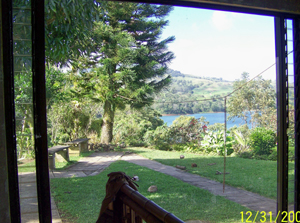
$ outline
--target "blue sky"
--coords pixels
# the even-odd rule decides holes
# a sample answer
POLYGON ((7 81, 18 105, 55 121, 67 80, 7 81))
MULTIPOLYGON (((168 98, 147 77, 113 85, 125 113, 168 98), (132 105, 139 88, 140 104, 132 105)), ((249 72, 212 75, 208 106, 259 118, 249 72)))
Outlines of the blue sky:
MULTIPOLYGON (((251 78, 275 63, 274 17, 273 17, 209 10, 179 7, 175 7, 167 19, 169 20, 169 26, 163 30, 162 39, 173 35, 177 38, 173 43, 169 44, 169 49, 174 53, 176 57, 170 65, 170 68, 180 71, 185 74, 191 74, 197 76, 221 77, 226 80, 235 80, 239 78, 243 72, 248 72, 251 78)), ((275 66, 267 72, 263 74, 263 78, 275 80, 275 66)))

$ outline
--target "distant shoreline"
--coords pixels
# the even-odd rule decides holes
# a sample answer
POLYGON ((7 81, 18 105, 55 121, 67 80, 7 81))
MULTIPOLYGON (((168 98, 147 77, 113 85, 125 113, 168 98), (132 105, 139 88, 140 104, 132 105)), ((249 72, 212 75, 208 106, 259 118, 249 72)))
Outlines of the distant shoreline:
POLYGON ((192 115, 190 114, 162 114, 162 116, 174 116, 187 115, 192 115))
MULTIPOLYGON (((175 116, 188 115, 195 115, 193 114, 162 114, 162 116, 175 116)), ((207 113, 225 113, 223 112, 202 112, 198 113, 194 113, 196 114, 207 113)))

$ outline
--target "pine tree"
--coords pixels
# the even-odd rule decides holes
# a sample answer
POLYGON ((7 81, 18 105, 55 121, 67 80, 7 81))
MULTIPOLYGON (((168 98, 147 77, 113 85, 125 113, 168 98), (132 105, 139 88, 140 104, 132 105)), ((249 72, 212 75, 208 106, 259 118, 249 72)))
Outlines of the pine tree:
POLYGON ((102 3, 102 22, 98 22, 91 38, 90 43, 95 51, 87 57, 83 57, 79 60, 72 63, 75 70, 81 71, 77 77, 76 90, 74 87, 74 92, 79 96, 85 95, 92 99, 103 103, 104 109, 101 137, 101 143, 110 143, 113 137, 113 127, 115 110, 118 108, 124 108, 127 103, 132 107, 139 108, 152 103, 154 95, 170 83, 171 77, 165 74, 168 68, 168 64, 174 57, 173 53, 167 50, 167 45, 175 40, 173 36, 164 40, 160 40, 161 31, 168 23, 165 18, 172 9, 170 6, 163 6, 135 3, 115 2, 114 1, 102 3))

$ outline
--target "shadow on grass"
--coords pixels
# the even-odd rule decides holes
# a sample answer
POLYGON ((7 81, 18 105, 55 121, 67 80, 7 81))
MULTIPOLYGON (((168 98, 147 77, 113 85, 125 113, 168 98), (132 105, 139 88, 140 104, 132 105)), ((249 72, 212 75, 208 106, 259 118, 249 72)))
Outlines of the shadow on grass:
MULTIPOLYGON (((275 161, 258 160, 252 159, 246 159, 238 157, 226 157, 226 163, 225 172, 230 173, 225 175, 225 183, 232 186, 254 192, 266 197, 276 199, 277 195, 277 162, 275 161)), ((163 164, 176 167, 176 165, 185 166, 187 171, 219 182, 223 182, 223 174, 215 174, 219 172, 224 173, 224 157, 220 156, 209 156, 183 152, 173 151, 163 151, 144 148, 132 148, 132 151, 145 157, 154 160, 163 164), (192 163, 196 164, 198 167, 192 167, 192 163), (180 159, 180 155, 184 155, 184 159, 180 159)), ((294 198, 293 193, 289 193, 289 202, 293 202, 294 198)), ((294 176, 292 169, 289 173, 289 180, 293 180, 294 176)), ((294 191, 294 184, 289 184, 289 191, 294 191)), ((294 165, 294 163, 290 161, 289 165, 294 165)))
POLYGON ((107 174, 111 172, 120 171, 124 171, 128 176, 138 175, 140 179, 138 183, 139 187, 138 189, 141 194, 150 199, 165 209, 183 220, 194 219, 199 219, 208 222, 240 222, 240 212, 249 210, 240 205, 222 197, 213 195, 209 192, 183 182, 175 178, 147 168, 123 161, 117 161, 111 164, 108 168, 97 176, 81 178, 71 178, 51 179, 52 194, 53 194, 60 210, 68 216, 72 216, 76 218, 76 222, 95 222, 99 213, 102 201, 105 195, 105 185, 108 179, 107 174), (157 193, 149 193, 147 190, 150 185, 157 185, 158 189, 157 193))

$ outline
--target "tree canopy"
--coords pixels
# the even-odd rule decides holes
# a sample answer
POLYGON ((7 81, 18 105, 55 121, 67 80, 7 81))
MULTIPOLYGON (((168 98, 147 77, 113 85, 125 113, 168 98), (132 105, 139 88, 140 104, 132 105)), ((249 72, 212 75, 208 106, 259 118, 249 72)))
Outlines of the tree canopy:
POLYGON ((271 80, 265 80, 260 76, 253 80, 249 82, 249 73, 243 73, 241 79, 234 82, 233 86, 235 90, 238 89, 228 100, 228 106, 227 110, 229 114, 229 119, 234 119, 235 117, 242 118, 246 124, 250 124, 251 121, 253 127, 256 126, 269 127, 276 125, 276 96, 275 89, 272 85, 271 80))
POLYGON ((71 61, 79 57, 80 56, 88 54, 91 50, 89 46, 88 40, 95 21, 100 20, 99 13, 100 2, 93 0, 46 0, 45 5, 45 38, 46 60, 49 63, 53 65, 62 66, 66 65, 71 61))
POLYGON ((163 6, 134 3, 107 2, 103 10, 103 21, 95 22, 93 31, 89 39, 89 43, 93 52, 87 55, 83 55, 79 59, 72 62, 74 77, 74 85, 73 92, 78 98, 86 97, 104 104, 103 125, 102 124, 101 143, 107 143, 111 142, 113 135, 113 129, 114 115, 116 108, 124 108, 127 103, 132 107, 139 108, 152 103, 154 95, 170 83, 171 76, 165 75, 168 68, 168 64, 174 57, 173 53, 167 50, 167 45, 174 40, 174 36, 161 41, 160 37, 162 30, 168 23, 164 18, 173 8, 169 6, 163 6))

